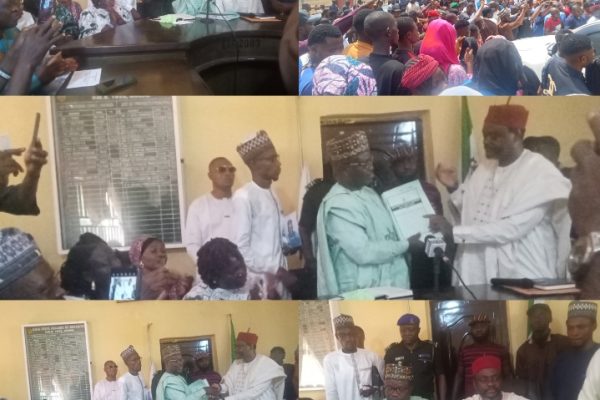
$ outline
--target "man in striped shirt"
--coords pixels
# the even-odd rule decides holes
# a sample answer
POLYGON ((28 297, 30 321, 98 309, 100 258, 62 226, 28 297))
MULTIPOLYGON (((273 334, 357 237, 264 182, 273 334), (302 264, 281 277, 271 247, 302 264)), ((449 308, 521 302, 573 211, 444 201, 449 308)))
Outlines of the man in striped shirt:
POLYGON ((473 340, 473 343, 465 346, 460 350, 458 357, 458 366, 454 382, 454 386, 451 399, 456 400, 476 394, 474 384, 474 376, 472 370, 472 365, 475 360, 483 356, 494 356, 501 360, 501 365, 502 377, 505 379, 513 376, 512 367, 510 361, 508 349, 504 346, 493 342, 490 333, 490 328, 491 322, 486 314, 481 313, 474 316, 472 320, 469 324, 470 328, 469 334, 473 340), (464 396, 459 396, 461 392, 461 387, 463 387, 464 396))

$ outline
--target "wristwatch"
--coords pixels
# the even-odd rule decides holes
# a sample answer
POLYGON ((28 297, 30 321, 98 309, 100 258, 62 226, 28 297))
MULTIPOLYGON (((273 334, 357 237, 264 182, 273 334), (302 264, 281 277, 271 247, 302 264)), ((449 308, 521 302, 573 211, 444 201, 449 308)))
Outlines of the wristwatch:
POLYGON ((588 267, 596 254, 600 253, 600 232, 592 232, 587 235, 576 240, 571 249, 568 259, 568 266, 569 270, 572 275, 581 275, 585 267, 588 267))

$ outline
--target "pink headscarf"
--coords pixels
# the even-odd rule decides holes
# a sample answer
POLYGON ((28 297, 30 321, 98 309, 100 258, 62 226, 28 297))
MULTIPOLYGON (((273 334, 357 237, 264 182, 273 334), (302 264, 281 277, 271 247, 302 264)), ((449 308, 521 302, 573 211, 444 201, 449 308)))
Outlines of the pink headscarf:
POLYGON ((442 19, 437 19, 430 22, 420 48, 420 54, 426 54, 436 59, 447 76, 450 65, 455 64, 459 64, 459 60, 455 50, 456 42, 456 31, 453 25, 442 19))
POLYGON ((145 235, 138 238, 133 241, 130 247, 129 254, 130 261, 135 267, 140 267, 144 244, 151 240, 160 240, 151 236, 145 235))

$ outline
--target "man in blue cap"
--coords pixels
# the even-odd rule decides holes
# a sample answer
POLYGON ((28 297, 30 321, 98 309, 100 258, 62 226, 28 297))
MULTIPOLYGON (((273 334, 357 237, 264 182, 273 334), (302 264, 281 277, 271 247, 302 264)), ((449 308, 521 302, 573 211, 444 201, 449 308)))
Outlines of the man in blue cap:
POLYGON ((413 314, 404 314, 399 319, 397 323, 402 341, 399 343, 393 343, 386 349, 384 360, 386 367, 390 364, 400 366, 411 367, 414 376, 413 385, 413 395, 422 397, 430 400, 434 399, 435 385, 437 382, 437 398, 446 399, 446 382, 440 358, 436 352, 434 344, 429 341, 424 341, 419 339, 420 325, 420 321, 419 317, 413 314))

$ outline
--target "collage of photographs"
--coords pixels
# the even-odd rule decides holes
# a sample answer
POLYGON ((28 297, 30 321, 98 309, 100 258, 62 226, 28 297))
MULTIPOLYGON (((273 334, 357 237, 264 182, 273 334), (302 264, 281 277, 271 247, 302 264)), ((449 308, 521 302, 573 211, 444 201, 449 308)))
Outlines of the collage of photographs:
POLYGON ((0 394, 1 400, 600 400, 600 330, 597 325, 600 302, 600 0, 0 0, 0 94, 0 164, 0 394))

